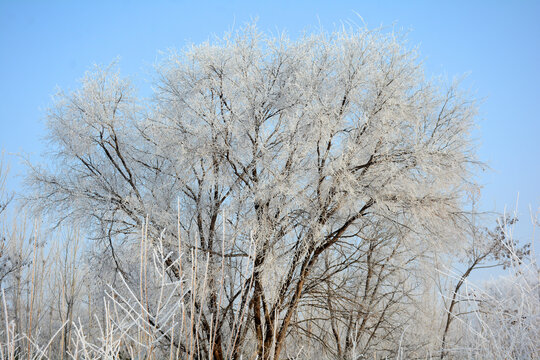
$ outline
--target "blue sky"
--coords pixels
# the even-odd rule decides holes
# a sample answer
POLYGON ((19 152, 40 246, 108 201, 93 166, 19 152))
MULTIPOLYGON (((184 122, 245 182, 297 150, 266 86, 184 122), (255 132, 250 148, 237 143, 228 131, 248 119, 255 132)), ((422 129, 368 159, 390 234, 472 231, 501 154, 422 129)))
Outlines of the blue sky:
MULTIPOLYGON (((513 208, 519 191, 520 213, 526 219, 529 205, 536 211, 540 205, 540 120, 538 108, 540 104, 540 1, 409 1, 197 1, 85 1, 0 1, 0 148, 10 154, 27 152, 34 161, 41 161, 38 155, 45 150, 43 139, 46 133, 43 123, 45 111, 57 86, 66 89, 74 88, 79 78, 95 63, 107 64, 119 56, 122 74, 136 78, 136 84, 148 90, 153 64, 160 56, 157 52, 200 42, 257 18, 260 30, 275 32, 285 30, 295 39, 303 30, 316 29, 320 25, 329 30, 348 20, 361 24, 360 15, 368 27, 391 26, 408 31, 410 45, 419 45, 428 75, 444 75, 449 78, 469 73, 464 85, 485 101, 480 105, 479 128, 475 135, 478 140, 478 157, 493 169, 479 174, 479 182, 484 185, 482 200, 483 210, 503 211, 505 204, 513 208)), ((22 174, 23 168, 14 156, 8 156, 12 169, 12 175, 22 174)), ((13 189, 20 189, 20 178, 13 176, 9 182, 13 189)))

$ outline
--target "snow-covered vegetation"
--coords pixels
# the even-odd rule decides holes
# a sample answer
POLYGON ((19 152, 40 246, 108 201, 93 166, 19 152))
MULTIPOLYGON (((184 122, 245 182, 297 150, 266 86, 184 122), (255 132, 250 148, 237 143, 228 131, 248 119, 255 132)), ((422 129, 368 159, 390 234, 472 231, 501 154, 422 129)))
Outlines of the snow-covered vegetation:
POLYGON ((28 193, 15 204, 4 188, 0 194, 1 223, 0 273, 2 304, 1 358, 102 359, 431 359, 538 359, 540 295, 539 273, 530 242, 520 246, 511 234, 517 218, 500 216, 490 229, 474 207, 479 188, 473 181, 478 163, 469 133, 475 122, 476 102, 455 83, 426 79, 417 53, 398 34, 357 28, 307 35, 298 40, 266 36, 250 25, 239 32, 178 52, 170 52, 156 67, 153 98, 141 99, 129 81, 120 76, 115 65, 95 68, 85 75, 78 90, 59 92, 47 116, 50 164, 29 164, 28 193), (476 287, 469 282, 471 273, 484 266, 504 266, 508 275, 476 287), (16 216, 6 214, 10 207, 17 209, 16 216))

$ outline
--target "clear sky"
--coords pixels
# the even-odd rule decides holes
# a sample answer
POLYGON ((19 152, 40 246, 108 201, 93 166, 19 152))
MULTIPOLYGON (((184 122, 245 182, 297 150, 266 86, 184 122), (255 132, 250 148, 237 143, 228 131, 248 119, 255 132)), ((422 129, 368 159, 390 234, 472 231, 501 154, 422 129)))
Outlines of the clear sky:
MULTIPOLYGON (((478 157, 491 167, 492 171, 479 173, 479 181, 483 185, 482 206, 484 210, 503 211, 505 204, 513 208, 519 191, 521 216, 527 218, 529 204, 535 212, 540 205, 540 20, 540 1, 532 1, 239 1, 21 1, 0 1, 0 148, 9 153, 29 153, 36 162, 45 148, 43 138, 46 132, 43 123, 45 111, 57 86, 66 89, 74 88, 78 79, 95 63, 107 64, 119 56, 122 74, 135 78, 136 84, 148 89, 150 85, 144 81, 151 78, 152 65, 159 56, 159 51, 200 42, 257 18, 260 30, 276 32, 286 30, 293 39, 304 30, 315 29, 321 25, 330 31, 346 20, 361 24, 360 15, 368 27, 391 26, 408 31, 411 45, 419 45, 428 75, 444 75, 450 78, 469 73, 465 85, 485 101, 480 105, 479 129, 475 134, 479 144, 478 157)), ((14 176, 24 171, 13 156, 8 156, 14 176)), ((17 177, 9 181, 13 188, 20 189, 17 177)))

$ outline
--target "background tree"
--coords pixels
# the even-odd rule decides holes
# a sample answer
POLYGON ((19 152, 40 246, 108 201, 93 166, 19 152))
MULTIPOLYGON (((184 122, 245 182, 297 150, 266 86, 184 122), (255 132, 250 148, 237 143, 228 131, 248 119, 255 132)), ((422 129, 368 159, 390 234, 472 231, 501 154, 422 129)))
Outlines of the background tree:
POLYGON ((427 248, 443 251, 461 242, 454 232, 461 219, 465 191, 471 186, 471 168, 475 158, 468 135, 475 116, 474 102, 453 84, 447 88, 434 81, 426 80, 416 54, 396 34, 356 29, 307 35, 294 42, 283 36, 275 38, 259 33, 253 25, 217 41, 170 53, 158 66, 153 99, 140 100, 127 80, 121 78, 113 67, 95 69, 83 78, 81 88, 69 93, 59 92, 48 117, 49 138, 55 161, 50 169, 34 167, 30 182, 35 187, 34 209, 51 211, 87 226, 101 245, 99 259, 134 284, 140 279, 130 255, 137 245, 142 224, 152 245, 164 244, 167 271, 171 279, 186 280, 189 288, 205 290, 176 294, 187 297, 192 305, 185 313, 198 324, 192 337, 169 342, 187 356, 223 358, 252 352, 262 359, 280 358, 288 339, 312 305, 332 304, 342 297, 335 284, 345 280, 365 298, 371 313, 352 320, 362 333, 353 335, 371 337, 392 331, 383 325, 374 330, 372 321, 386 323, 390 315, 378 315, 372 320, 374 306, 382 312, 389 301, 403 302, 404 279, 388 281, 386 273, 397 274, 410 265, 406 262, 394 264, 393 250, 406 249, 413 265, 416 252, 427 248), (361 266, 363 279, 354 279, 349 272, 361 266), (182 254, 184 266, 176 261, 182 254))
MULTIPOLYGON (((471 223, 469 227, 463 230, 468 240, 464 247, 464 253, 465 259, 459 263, 466 266, 457 277, 452 285, 450 296, 445 302, 445 309, 447 313, 444 322, 440 359, 444 359, 448 355, 447 348, 448 337, 451 333, 450 328, 453 321, 461 315, 471 314, 470 302, 474 302, 474 295, 468 294, 461 294, 462 287, 466 284, 471 274, 476 270, 501 266, 505 269, 519 267, 526 261, 531 254, 530 243, 519 246, 518 241, 512 236, 511 227, 518 221, 517 217, 505 215, 497 220, 497 226, 492 230, 481 228, 476 224, 475 213, 473 208, 471 223), (466 304, 460 310, 460 303, 466 304)), ((505 291, 510 295, 512 291, 505 291)), ((521 282, 521 276, 517 277, 521 282)), ((526 295, 525 291, 520 294, 526 295)), ((535 266, 533 262, 530 267, 535 266)), ((482 303, 484 299, 478 300, 482 303)))

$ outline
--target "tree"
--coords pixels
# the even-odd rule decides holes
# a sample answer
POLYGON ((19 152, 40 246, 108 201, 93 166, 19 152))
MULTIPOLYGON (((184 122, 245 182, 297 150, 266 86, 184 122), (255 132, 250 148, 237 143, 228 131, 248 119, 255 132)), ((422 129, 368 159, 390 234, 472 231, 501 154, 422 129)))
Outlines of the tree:
MULTIPOLYGON (((136 244, 143 223, 153 244, 161 238, 168 250, 167 263, 170 279, 185 279, 192 288, 204 285, 204 293, 187 292, 194 306, 186 311, 200 324, 195 331, 196 355, 187 345, 188 338, 172 342, 186 355, 204 358, 237 358, 243 353, 256 353, 261 359, 280 358, 289 337, 313 303, 341 296, 338 291, 317 291, 340 278, 362 261, 382 243, 389 249, 405 246, 412 259, 427 248, 446 249, 460 241, 452 233, 460 219, 465 191, 471 186, 471 166, 476 162, 468 134, 475 116, 475 104, 453 84, 447 88, 434 81, 426 81, 415 51, 407 48, 402 38, 379 31, 355 29, 307 35, 296 41, 262 35, 253 25, 216 42, 193 46, 181 53, 171 52, 157 67, 154 96, 151 100, 138 99, 128 80, 120 78, 114 66, 87 72, 78 91, 58 93, 47 122, 54 160, 53 168, 34 167, 30 183, 35 187, 34 208, 55 211, 65 218, 85 223, 102 245, 102 259, 125 278, 135 280, 138 274, 130 264, 129 246, 136 244), (207 265, 208 277, 193 276, 207 265), (177 257, 182 256, 185 266, 178 266, 177 257)), ((363 287, 369 288, 380 279, 381 262, 371 266, 368 261, 363 287)), ((407 262, 393 266, 406 270, 407 262)))
POLYGON ((0 218, 2 227, 0 235, 0 287, 7 276, 25 265, 22 262, 17 260, 10 251, 11 246, 10 245, 9 236, 7 236, 7 228, 4 224, 4 218, 6 210, 13 199, 14 195, 7 192, 6 189, 6 182, 9 169, 4 163, 3 153, 0 158, 0 218))
MULTIPOLYGON (((505 215, 497 219, 497 224, 494 230, 482 229, 475 223, 475 211, 473 208, 472 213, 472 221, 469 228, 464 232, 471 232, 467 237, 468 241, 464 247, 464 251, 465 259, 460 263, 466 267, 463 272, 457 276, 455 282, 452 286, 450 299, 446 300, 445 309, 447 313, 445 317, 441 348, 440 359, 444 359, 448 355, 447 348, 448 335, 450 334, 450 327, 454 319, 458 318, 460 314, 458 310, 460 302, 468 303, 473 302, 474 296, 460 294, 460 289, 467 284, 468 279, 473 271, 484 268, 490 268, 501 266, 505 269, 519 267, 526 261, 531 254, 530 248, 532 243, 526 243, 522 246, 518 246, 518 242, 513 238, 510 228, 519 220, 514 216, 505 215)), ((471 309, 466 309, 463 314, 469 314, 471 309)), ((501 277, 502 282, 506 282, 507 278, 501 277)), ((475 201, 473 198, 473 205, 475 201)))

